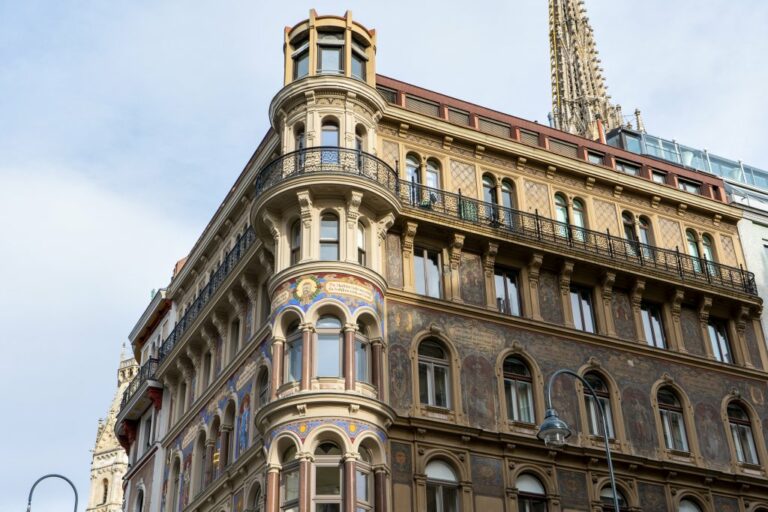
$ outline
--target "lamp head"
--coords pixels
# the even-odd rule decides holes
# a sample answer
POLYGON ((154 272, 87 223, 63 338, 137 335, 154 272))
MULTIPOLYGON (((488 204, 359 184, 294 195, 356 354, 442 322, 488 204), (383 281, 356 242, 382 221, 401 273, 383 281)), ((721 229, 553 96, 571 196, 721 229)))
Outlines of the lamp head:
POLYGON ((539 439, 543 440, 546 446, 558 448, 563 446, 566 440, 572 433, 567 423, 560 419, 557 412, 553 407, 546 410, 544 422, 540 425, 537 435, 539 439))

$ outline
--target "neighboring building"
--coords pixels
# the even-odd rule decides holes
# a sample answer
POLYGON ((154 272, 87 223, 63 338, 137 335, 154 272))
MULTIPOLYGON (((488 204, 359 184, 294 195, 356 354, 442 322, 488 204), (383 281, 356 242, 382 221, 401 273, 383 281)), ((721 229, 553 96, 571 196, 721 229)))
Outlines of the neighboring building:
POLYGON ((123 489, 122 482, 128 466, 128 457, 115 436, 116 417, 120 409, 121 400, 124 392, 136 375, 139 367, 133 357, 126 358, 122 352, 119 367, 117 374, 117 389, 106 418, 99 420, 95 445, 92 458, 90 479, 91 481, 86 512, 118 512, 122 510, 123 496, 123 489))
POLYGON ((527 121, 375 74, 376 33, 345 16, 318 16, 311 10, 309 19, 285 30, 284 84, 268 110, 272 126, 161 297, 154 297, 130 337, 142 369, 124 396, 115 431, 130 453, 132 467, 125 478, 127 512, 355 511, 599 511, 611 497, 602 435, 609 436, 624 510, 655 512, 662 510, 768 512, 766 370, 768 362, 754 275, 746 271, 738 227, 743 211, 727 203, 723 180, 527 121), (598 404, 565 376, 554 383, 554 404, 575 432, 563 449, 549 449, 535 436, 544 416, 544 383, 559 367, 575 370, 596 388, 609 417, 607 433, 597 423, 598 404), (702 185, 693 191, 654 182, 654 169, 672 182, 696 178, 702 185))

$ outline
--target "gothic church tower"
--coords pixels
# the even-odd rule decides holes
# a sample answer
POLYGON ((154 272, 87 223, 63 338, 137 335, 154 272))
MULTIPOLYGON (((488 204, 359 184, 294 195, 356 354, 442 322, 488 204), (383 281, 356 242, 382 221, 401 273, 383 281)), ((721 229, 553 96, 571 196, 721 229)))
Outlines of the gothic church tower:
POLYGON ((127 358, 122 351, 117 377, 117 389, 106 418, 99 420, 91 467, 90 490, 86 512, 121 512, 123 499, 123 478, 128 468, 128 457, 114 433, 115 419, 120 407, 123 394, 125 390, 138 371, 138 366, 132 355, 127 358))
POLYGON ((549 26, 553 114, 554 127, 573 134, 596 140, 601 138, 598 120, 602 123, 603 134, 622 125, 621 106, 611 104, 604 80, 592 29, 589 22, 583 0, 549 0, 549 26))

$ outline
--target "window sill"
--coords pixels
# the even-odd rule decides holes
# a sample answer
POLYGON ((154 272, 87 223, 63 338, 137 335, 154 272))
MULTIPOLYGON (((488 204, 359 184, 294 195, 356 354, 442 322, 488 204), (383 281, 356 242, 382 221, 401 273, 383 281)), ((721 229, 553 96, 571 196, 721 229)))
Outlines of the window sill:
POLYGON ((420 404, 419 409, 420 414, 425 417, 447 421, 456 422, 456 415, 454 411, 448 408, 423 404, 420 404))
POLYGON ((761 465, 741 462, 737 462, 738 466, 742 473, 755 476, 763 476, 766 474, 763 470, 761 465))
POLYGON ((532 423, 527 423, 508 419, 507 424, 508 430, 515 433, 534 436, 535 437, 538 431, 537 425, 532 423))
POLYGON ((694 457, 692 453, 666 448, 664 450, 666 460, 684 463, 694 463, 694 457))

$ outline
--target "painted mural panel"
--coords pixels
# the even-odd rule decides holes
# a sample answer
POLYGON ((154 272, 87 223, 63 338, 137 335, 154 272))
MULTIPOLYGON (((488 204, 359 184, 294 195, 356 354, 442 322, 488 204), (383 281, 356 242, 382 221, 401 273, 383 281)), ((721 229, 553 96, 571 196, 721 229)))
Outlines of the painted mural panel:
POLYGON ((502 459, 481 456, 477 455, 472 455, 471 460, 471 472, 473 488, 473 493, 482 495, 500 497, 504 496, 504 491, 502 463, 502 459))
POLYGON ((496 399, 494 371, 493 364, 481 355, 469 355, 463 360, 461 368, 462 388, 465 395, 462 399, 469 424, 472 426, 486 430, 496 430, 496 399))
POLYGON ((460 274, 461 278, 460 290, 462 300, 467 303, 480 306, 485 306, 485 279, 480 255, 463 252, 461 256, 460 274))
POLYGON ((587 493, 586 474, 582 472, 562 469, 558 468, 557 473, 558 484, 561 496, 561 507, 572 507, 580 509, 587 510, 589 506, 589 500, 587 493))
POLYGON ((695 309, 687 307, 682 307, 680 317, 680 322, 684 340, 685 348, 689 353, 702 356, 705 356, 704 344, 699 316, 695 309))
POLYGON ((410 360, 408 352, 403 346, 397 345, 391 347, 389 352, 390 384, 390 397, 392 407, 401 414, 406 414, 412 404, 412 398, 411 383, 412 381, 410 360))
POLYGON ((392 461, 392 479, 394 483, 406 484, 410 486, 413 480, 413 472, 412 449, 410 444, 392 441, 391 445, 392 461))
POLYGON ((403 288, 402 250, 401 245, 401 240, 399 235, 392 233, 388 233, 386 239, 386 275, 389 287, 403 288))
POLYGON ((539 278, 539 299, 542 318, 546 321, 560 325, 563 325, 564 321, 558 275, 552 272, 542 271, 539 278))
POLYGON ((620 291, 614 291, 612 298, 612 308, 617 335, 623 339, 630 340, 635 340, 637 337, 634 320, 634 317, 628 293, 620 291))
POLYGON ((628 387, 622 391, 622 408, 629 436, 633 443, 636 452, 650 456, 654 455, 657 444, 654 418, 653 413, 647 392, 644 392, 634 387, 628 387))
POLYGON ((236 441, 236 458, 247 449, 249 444, 250 402, 250 395, 246 393, 241 400, 237 422, 236 441))
POLYGON ((755 368, 759 369, 763 369, 763 366, 758 345, 758 341, 754 324, 752 320, 747 320, 744 333, 745 340, 750 359, 755 368))
POLYGON ((715 509, 719 512, 739 512, 739 507, 738 502, 736 498, 717 495, 714 495, 714 501, 715 509))
POLYGON ((359 309, 365 307, 372 308, 381 318, 383 309, 382 293, 376 286, 355 276, 341 273, 318 273, 300 276, 290 280, 279 287, 275 290, 272 303, 272 307, 275 316, 289 306, 295 306, 306 312, 315 302, 328 298, 335 299, 347 306, 352 315, 359 309))
POLYGON ((727 463, 729 460, 728 446, 725 437, 722 420, 719 411, 712 404, 708 403, 698 403, 695 407, 696 426, 702 454, 706 459, 723 463, 727 463))
POLYGON ((643 507, 643 510, 656 511, 662 511, 667 510, 667 501, 664 487, 660 485, 643 482, 638 483, 638 492, 639 500, 643 507))

